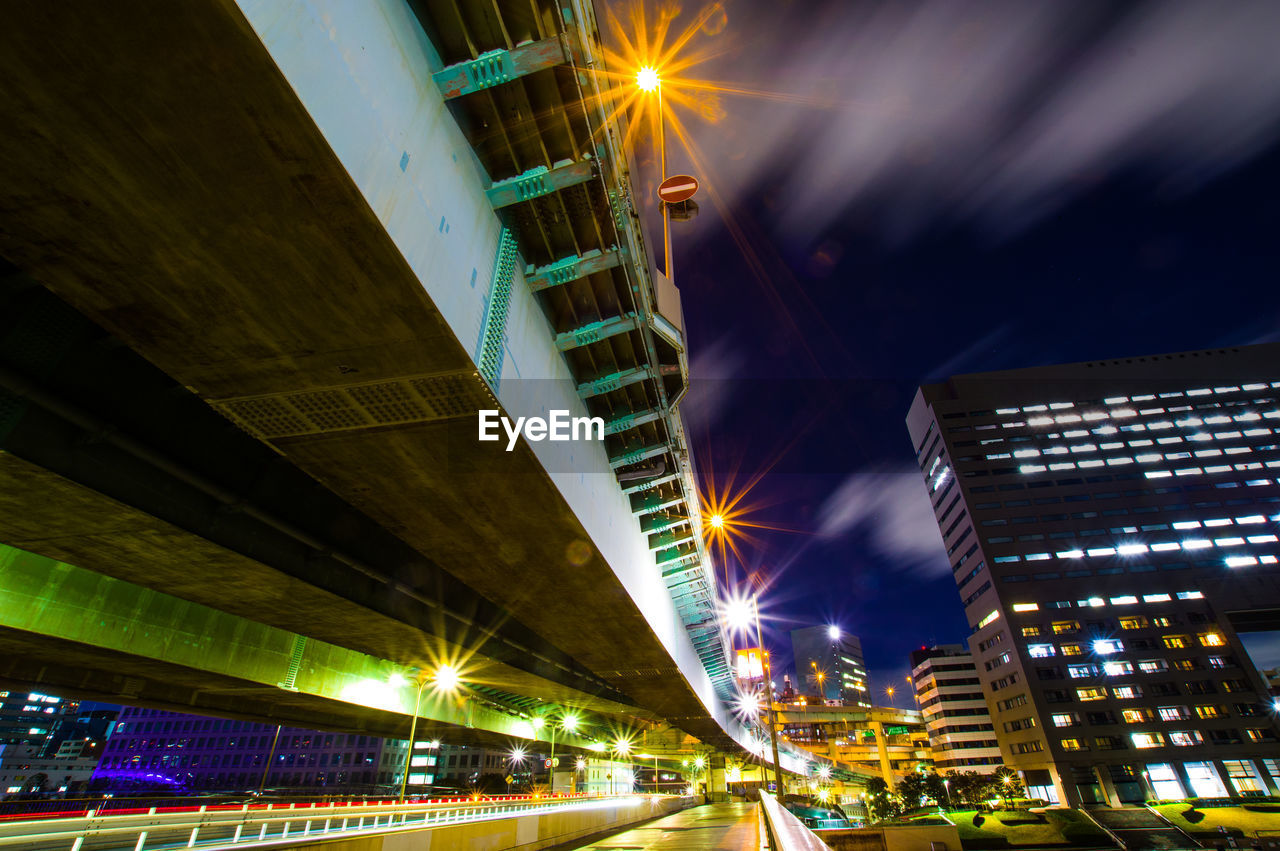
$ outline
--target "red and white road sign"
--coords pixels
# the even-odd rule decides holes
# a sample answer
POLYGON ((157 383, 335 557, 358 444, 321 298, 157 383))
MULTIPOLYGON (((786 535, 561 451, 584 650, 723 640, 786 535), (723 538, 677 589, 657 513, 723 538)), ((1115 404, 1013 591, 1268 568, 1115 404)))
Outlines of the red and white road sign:
POLYGON ((661 200, 668 203, 678 203, 692 198, 699 186, 697 179, 687 175, 675 175, 664 180, 658 188, 657 193, 661 200))

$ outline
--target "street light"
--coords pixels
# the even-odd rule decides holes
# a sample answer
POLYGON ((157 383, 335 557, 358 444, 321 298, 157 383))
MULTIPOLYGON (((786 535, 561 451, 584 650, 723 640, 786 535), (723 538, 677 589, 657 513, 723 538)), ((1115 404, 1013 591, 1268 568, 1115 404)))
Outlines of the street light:
MULTIPOLYGON (((667 178, 665 132, 661 79, 656 68, 646 66, 639 69, 636 76, 636 86, 645 93, 653 92, 656 96, 661 179, 665 182, 667 178)), ((664 200, 661 204, 664 242, 664 272, 668 279, 674 282, 670 228, 669 206, 664 200)))
MULTIPOLYGON (((414 708, 408 745, 402 775, 402 782, 398 801, 403 803, 405 799, 416 735, 416 724, 419 716, 421 695, 427 682, 434 682, 437 690, 451 693, 457 690, 461 682, 459 672, 452 665, 444 664, 436 668, 434 675, 428 675, 426 671, 420 670, 416 678, 416 688, 414 708)), ((409 681, 397 673, 392 675, 391 681, 393 685, 406 685, 409 681)))
POLYGON ((767 716, 777 792, 779 796, 783 796, 783 783, 777 739, 773 696, 770 658, 764 646, 759 612, 758 595, 753 594, 748 598, 732 598, 727 601, 724 608, 726 621, 733 630, 746 633, 753 619, 759 649, 762 661, 762 670, 767 708, 767 716))

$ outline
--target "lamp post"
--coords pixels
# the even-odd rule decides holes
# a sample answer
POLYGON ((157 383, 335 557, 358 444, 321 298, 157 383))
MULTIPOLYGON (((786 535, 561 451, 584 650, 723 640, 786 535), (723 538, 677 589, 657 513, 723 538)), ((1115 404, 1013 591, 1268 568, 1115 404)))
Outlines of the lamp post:
POLYGON ((423 689, 428 681, 428 677, 420 672, 417 678, 417 682, 413 715, 411 723, 411 727, 402 775, 402 782, 398 800, 402 804, 406 799, 407 784, 411 767, 416 734, 416 725, 420 709, 420 702, 423 689))
POLYGON ((776 716, 772 691, 772 681, 770 657, 764 647, 757 594, 753 593, 749 599, 731 599, 725 607, 726 620, 731 628, 748 633, 754 619, 755 633, 761 657, 766 701, 766 720, 769 730, 777 792, 780 797, 783 793, 783 784, 776 730, 776 716))
POLYGON ((784 795, 782 773, 780 762, 776 728, 776 720, 772 690, 771 665, 768 652, 764 648, 760 621, 757 595, 752 595, 752 605, 756 628, 757 640, 760 648, 767 706, 767 722, 769 729, 777 792, 780 799, 784 795))
POLYGON ((417 686, 409 740, 405 760, 398 802, 403 803, 406 797, 407 783, 411 766, 416 734, 416 725, 419 715, 422 692, 427 683, 433 681, 437 689, 450 693, 456 690, 460 683, 458 671, 449 664, 438 666, 433 676, 428 676, 425 671, 420 670, 416 678, 417 686))
MULTIPOLYGON (((644 67, 639 70, 636 77, 636 84, 643 91, 652 92, 656 95, 657 107, 658 141, 661 177, 662 181, 667 180, 665 133, 661 79, 656 68, 644 67)), ((661 203, 664 244, 664 272, 669 279, 674 281, 672 265, 672 252, 669 211, 666 201, 661 203)))

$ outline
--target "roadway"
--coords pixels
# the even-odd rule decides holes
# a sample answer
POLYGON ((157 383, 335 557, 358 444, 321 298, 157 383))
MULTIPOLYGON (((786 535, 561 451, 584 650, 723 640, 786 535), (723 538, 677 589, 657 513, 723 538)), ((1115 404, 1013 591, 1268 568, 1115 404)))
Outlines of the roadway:
POLYGON ((682 811, 588 844, 576 847, 576 851, 652 851, 663 849, 681 849, 685 851, 711 851, 715 849, 755 849, 760 847, 758 803, 728 803, 701 806, 682 811))
POLYGON ((523 832, 517 822, 528 817, 553 820, 564 814, 574 814, 579 826, 595 822, 603 827, 616 818, 628 823, 682 804, 680 797, 629 795, 612 796, 573 796, 550 798, 529 795, 412 800, 402 804, 394 801, 333 801, 325 803, 288 803, 155 807, 103 814, 95 811, 0 819, 0 848, 19 848, 25 851, 128 851, 173 847, 200 848, 248 847, 306 842, 360 842, 413 831, 445 831, 447 845, 468 832, 457 833, 459 826, 486 822, 499 833, 512 830, 523 832))

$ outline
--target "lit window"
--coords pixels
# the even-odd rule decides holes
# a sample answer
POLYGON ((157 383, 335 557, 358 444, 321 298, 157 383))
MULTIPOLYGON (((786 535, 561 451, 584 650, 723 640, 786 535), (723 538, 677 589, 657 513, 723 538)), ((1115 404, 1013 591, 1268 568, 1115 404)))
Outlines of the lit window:
POLYGON ((1031 658, 1047 658, 1055 655, 1055 648, 1053 644, 1030 644, 1028 647, 1028 652, 1031 658))
POLYGON ((1074 738, 1061 739, 1061 747, 1066 751, 1088 750, 1088 747, 1080 739, 1074 738))
POLYGON ((1178 592, 1176 597, 1180 600, 1188 600, 1203 599, 1204 597, 1203 593, 1198 591, 1186 591, 1184 592, 1178 592))
POLYGON ((993 610, 978 623, 977 628, 981 629, 993 622, 1000 617, 998 610, 993 610))
POLYGON ((1064 656, 1073 656, 1082 655, 1082 647, 1078 644, 1063 644, 1061 647, 1061 651, 1064 656))
POLYGON ((1039 626, 1025 626, 1021 628, 1021 633, 1023 637, 1033 637, 1041 635, 1039 626))
POLYGON ((1172 744, 1176 746, 1192 746, 1202 744, 1202 737, 1199 731, 1192 731, 1174 731, 1169 733, 1169 739, 1172 744))
POLYGON ((1091 688, 1080 688, 1076 689, 1077 699, 1083 702, 1102 700, 1106 699, 1107 691, 1104 687, 1093 687, 1091 688))
POLYGON ((1163 738, 1160 733, 1152 732, 1137 732, 1130 735, 1135 748, 1142 749, 1146 749, 1159 747, 1163 745, 1163 738))
POLYGON ((1126 595, 1122 596, 1109 598, 1112 605, 1122 605, 1137 604, 1137 597, 1133 595, 1126 595))
POLYGON ((1014 612, 1038 611, 1039 607, 1037 603, 1015 603, 1012 608, 1014 612))
POLYGON ((1064 713, 1060 714, 1053 714, 1051 717, 1055 727, 1071 727, 1079 724, 1079 720, 1074 713, 1064 713))
POLYGON ((1147 721, 1146 710, 1140 709, 1128 709, 1122 711, 1122 718, 1125 723, 1143 723, 1147 721))
POLYGON ((1115 686, 1112 691, 1113 695, 1119 699, 1135 699, 1142 697, 1142 691, 1140 687, 1136 686, 1115 686))
POLYGON ((1198 636, 1200 642, 1202 646, 1211 647, 1225 646, 1225 642, 1221 634, 1215 633, 1205 633, 1198 636))
POLYGON ((1138 663, 1139 670, 1143 673, 1155 673, 1167 670, 1167 663, 1163 660, 1143 660, 1138 663))
POLYGON ((1176 635, 1172 636, 1165 636, 1163 639, 1164 646, 1171 649, 1184 649, 1188 647, 1189 643, 1186 636, 1181 636, 1176 635))

